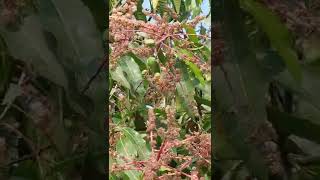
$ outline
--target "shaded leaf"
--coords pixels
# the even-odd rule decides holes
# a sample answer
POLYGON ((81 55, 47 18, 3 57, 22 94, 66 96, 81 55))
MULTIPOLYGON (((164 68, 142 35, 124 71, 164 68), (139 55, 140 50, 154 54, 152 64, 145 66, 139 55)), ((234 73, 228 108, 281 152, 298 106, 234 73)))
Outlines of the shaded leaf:
POLYGON ((6 93, 2 102, 2 105, 5 105, 13 103, 16 98, 22 94, 22 90, 20 86, 16 84, 10 84, 9 88, 6 93))
POLYGON ((302 76, 301 71, 296 52, 292 48, 292 38, 288 30, 278 17, 272 13, 272 11, 264 7, 259 3, 255 1, 251 0, 241 0, 241 3, 245 9, 251 13, 254 17, 256 21, 262 28, 262 29, 268 36, 272 45, 278 52, 285 62, 289 71, 297 81, 301 81, 302 76))
POLYGON ((320 126, 319 124, 315 124, 306 119, 298 118, 283 112, 281 112, 273 108, 268 108, 268 118, 273 124, 279 132, 283 133, 285 135, 294 134, 298 136, 307 138, 315 141, 319 143, 320 143, 320 126), (287 125, 290 124, 290 126, 287 125))
POLYGON ((10 54, 15 58, 23 60, 25 63, 33 65, 37 73, 55 83, 56 84, 68 89, 67 77, 63 68, 55 56, 50 49, 49 49, 40 23, 38 17, 34 16, 29 16, 24 19, 24 23, 18 31, 12 32, 4 28, 1 28, 1 33, 7 44, 10 54))

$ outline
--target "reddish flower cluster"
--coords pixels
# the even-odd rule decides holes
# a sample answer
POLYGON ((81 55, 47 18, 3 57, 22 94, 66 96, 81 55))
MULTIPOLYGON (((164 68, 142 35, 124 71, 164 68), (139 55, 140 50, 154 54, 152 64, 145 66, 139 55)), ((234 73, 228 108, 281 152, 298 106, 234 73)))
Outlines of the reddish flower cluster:
POLYGON ((151 100, 155 102, 159 102, 163 96, 169 96, 173 93, 175 92, 177 83, 180 81, 181 75, 180 70, 178 69, 172 69, 172 71, 171 71, 167 68, 163 66, 161 68, 161 73, 156 73, 155 75, 149 74, 145 74, 146 79, 149 81, 150 86, 148 95, 146 96, 146 100, 149 101, 151 100))
MULTIPOLYGON (((145 15, 153 18, 154 22, 145 22, 140 20, 136 20, 133 14, 137 9, 135 1, 127 1, 124 5, 113 9, 111 14, 109 17, 110 26, 109 35, 110 44, 112 51, 110 58, 110 66, 115 68, 118 58, 127 53, 132 52, 141 57, 148 57, 157 53, 161 48, 163 52, 165 52, 168 59, 168 65, 173 64, 172 62, 176 53, 177 53, 175 49, 171 47, 172 40, 179 40, 180 44, 179 47, 184 48, 189 45, 188 36, 184 32, 182 23, 177 22, 169 23, 167 19, 152 13, 144 11, 145 15), (140 40, 144 38, 144 41, 140 40)), ((196 56, 192 57, 185 57, 184 60, 189 60, 198 65, 201 69, 208 70, 210 66, 201 61, 199 57, 196 56)), ((205 17, 199 16, 190 22, 186 23, 186 25, 193 27, 201 21, 205 17)))
MULTIPOLYGON (((204 166, 208 167, 211 163, 211 135, 203 133, 196 132, 190 135, 186 135, 186 138, 183 140, 179 140, 180 136, 180 128, 177 126, 175 116, 175 108, 171 106, 167 106, 165 110, 166 110, 167 120, 167 126, 166 130, 162 128, 156 128, 156 117, 154 111, 152 108, 148 110, 148 114, 147 131, 150 135, 148 137, 150 141, 152 149, 152 152, 148 160, 142 161, 135 161, 131 162, 126 159, 125 162, 127 163, 120 165, 113 165, 112 171, 131 170, 138 170, 143 172, 143 176, 145 180, 152 180, 156 178, 161 179, 180 179, 181 175, 189 177, 189 179, 198 180, 205 178, 203 177, 199 177, 199 168, 204 166), (191 155, 185 155, 173 153, 172 148, 183 147, 189 151, 191 155), (197 166, 192 170, 190 174, 184 173, 183 170, 189 168, 194 158, 198 159, 196 162, 197 166), (168 172, 164 174, 157 178, 157 173, 160 167, 164 167, 168 169, 168 172), (158 136, 163 139, 161 146, 157 149, 155 139, 158 136), (169 165, 172 160, 174 160, 180 163, 179 167, 174 168, 169 165)), ((118 156, 115 153, 114 156, 118 156)))
MULTIPOLYGON (((305 2, 303 1, 297 1, 294 3, 287 4, 286 1, 267 0, 263 0, 261 1, 271 9, 277 13, 286 24, 291 31, 296 33, 300 35, 302 34, 306 36, 310 34, 312 32, 320 32, 320 19, 305 6, 305 2)), ((318 2, 317 1, 318 5, 317 9, 319 10, 320 3, 318 2)))
MULTIPOLYGON (((113 9, 109 18, 110 22, 109 37, 109 46, 111 47, 110 62, 111 68, 116 68, 119 58, 131 52, 138 56, 143 60, 149 57, 156 57, 160 51, 164 54, 166 60, 165 64, 160 63, 160 73, 151 72, 151 68, 141 72, 149 83, 149 88, 144 99, 153 103, 154 108, 164 108, 166 115, 166 128, 157 127, 156 123, 157 119, 153 108, 148 109, 148 119, 146 125, 147 139, 151 146, 151 153, 148 159, 141 161, 133 160, 129 160, 124 157, 120 157, 114 150, 109 150, 113 157, 122 159, 125 164, 112 164, 111 171, 135 170, 142 171, 144 180, 153 179, 181 179, 181 175, 193 180, 204 179, 199 176, 199 167, 210 165, 211 151, 211 135, 200 132, 181 137, 181 131, 176 119, 176 108, 174 105, 170 106, 160 106, 160 102, 165 98, 168 99, 172 98, 180 81, 181 75, 181 71, 173 66, 176 64, 176 58, 192 62, 196 65, 203 71, 210 72, 210 61, 204 62, 198 54, 194 53, 192 49, 198 46, 190 40, 190 36, 196 36, 195 34, 191 35, 186 33, 185 26, 194 27, 204 18, 199 16, 187 23, 173 22, 169 22, 167 17, 144 11, 145 15, 153 19, 148 22, 135 19, 133 14, 137 9, 137 3, 133 0, 128 0, 122 5, 113 9), (189 152, 188 154, 180 154, 174 153, 173 148, 182 148, 189 152), (192 165, 195 159, 197 163, 195 167, 190 173, 185 173, 184 170, 192 165), (158 178, 159 169, 163 166, 167 171, 158 178), (173 167, 169 165, 172 160, 178 162, 178 167, 173 167), (185 55, 178 50, 188 50, 191 54, 185 55), (158 147, 156 138, 161 138, 162 142, 158 147)), ((176 20, 177 15, 170 7, 165 7, 166 11, 176 20)), ((115 144, 117 138, 113 137, 109 142, 115 144)), ((114 131, 110 136, 115 136, 117 135, 114 131)))

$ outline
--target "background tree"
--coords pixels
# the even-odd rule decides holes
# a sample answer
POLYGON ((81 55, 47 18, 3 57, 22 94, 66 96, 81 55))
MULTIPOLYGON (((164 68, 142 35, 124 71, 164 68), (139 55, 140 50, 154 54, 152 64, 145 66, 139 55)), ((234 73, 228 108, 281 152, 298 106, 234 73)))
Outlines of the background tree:
POLYGON ((213 174, 219 179, 244 179, 256 177, 260 179, 319 179, 319 150, 319 102, 316 93, 319 89, 319 34, 319 3, 315 1, 276 1, 233 0, 214 2, 214 38, 213 42, 215 46, 213 62, 216 66, 214 70, 214 102, 217 109, 214 115, 214 154, 216 170, 213 174))
POLYGON ((73 179, 84 178, 102 179, 106 174, 105 165, 107 153, 105 149, 105 133, 106 93, 107 85, 105 72, 100 73, 88 87, 86 83, 90 80, 104 60, 103 32, 106 27, 106 5, 103 1, 79 0, 0 0, 0 20, 1 24, 0 31, 1 38, 0 85, 0 96, 1 100, 0 113, 0 153, 1 179, 73 179))

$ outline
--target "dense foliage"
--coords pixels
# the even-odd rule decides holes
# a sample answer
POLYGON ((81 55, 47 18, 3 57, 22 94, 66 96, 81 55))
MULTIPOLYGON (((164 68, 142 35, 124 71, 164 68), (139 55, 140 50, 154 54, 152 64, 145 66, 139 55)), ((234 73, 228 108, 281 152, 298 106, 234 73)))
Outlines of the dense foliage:
POLYGON ((94 179, 103 179, 106 173, 105 165, 107 154, 106 150, 104 125, 106 109, 106 93, 107 85, 105 72, 100 73, 89 86, 85 85, 95 73, 103 60, 104 49, 103 44, 103 32, 106 27, 106 4, 102 1, 76 0, 0 0, 0 96, 1 100, 0 113, 0 179, 25 179, 36 180, 93 178, 94 179))
POLYGON ((210 44, 210 12, 204 14, 201 6, 202 0, 175 0, 171 1, 163 0, 144 1, 140 0, 128 0, 124 2, 115 2, 110 5, 109 24, 109 93, 109 169, 111 179, 211 179, 211 80, 210 67, 211 61, 210 44), (150 9, 146 11, 146 3, 150 5, 150 9))
POLYGON ((213 128, 215 169, 213 173, 216 179, 234 179, 238 180, 251 179, 255 177, 262 180, 267 179, 320 179, 319 146, 320 128, 319 123, 319 109, 320 101, 318 94, 320 87, 319 77, 320 73, 319 64, 320 57, 319 44, 320 33, 319 12, 319 1, 314 0, 306 1, 301 0, 289 1, 259 0, 232 0, 228 1, 214 1, 214 11, 213 60, 214 64, 213 73, 213 92, 215 108, 213 128))

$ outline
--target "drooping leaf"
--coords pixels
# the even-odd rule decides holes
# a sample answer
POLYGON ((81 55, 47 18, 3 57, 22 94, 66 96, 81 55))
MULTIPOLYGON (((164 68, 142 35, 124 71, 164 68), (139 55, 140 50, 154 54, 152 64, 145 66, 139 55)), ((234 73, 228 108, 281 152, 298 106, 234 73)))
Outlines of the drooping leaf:
POLYGON ((181 1, 182 0, 173 0, 174 5, 177 13, 178 15, 180 13, 181 1))
MULTIPOLYGON (((145 140, 142 137, 139 133, 134 130, 130 128, 125 127, 120 129, 122 134, 122 135, 117 142, 116 147, 118 154, 127 158, 132 159, 136 157, 141 157, 139 158, 144 159, 148 158, 150 152, 149 151, 146 146, 145 140)), ((142 173, 137 171, 131 170, 123 172, 133 179, 135 179, 139 180, 142 173)), ((123 160, 117 159, 118 163, 124 163, 123 160)))
POLYGON ((122 68, 119 66, 113 71, 112 69, 110 72, 112 79, 113 79, 119 83, 123 86, 127 88, 128 89, 130 89, 130 85, 128 81, 124 75, 122 68))
POLYGON ((287 135, 292 134, 310 139, 320 143, 320 132, 320 124, 316 124, 306 119, 298 118, 283 112, 281 112, 273 108, 268 108, 268 115, 269 119, 279 131, 280 132, 287 135), (290 126, 287 125, 290 124, 290 126))
POLYGON ((277 50, 279 54, 283 59, 286 64, 289 71, 298 82, 301 81, 302 75, 301 69, 299 64, 297 55, 295 51, 293 50, 292 45, 293 41, 288 30, 283 23, 281 23, 280 19, 269 10, 256 1, 250 0, 241 0, 241 5, 255 18, 256 22, 260 25, 262 29, 267 35, 273 47, 277 50))
POLYGON ((25 18, 23 24, 18 31, 13 32, 8 30, 3 27, 0 30, 2 35, 6 42, 9 51, 11 55, 18 59, 23 60, 27 64, 31 64, 39 75, 46 78, 51 81, 60 86, 68 90, 68 83, 65 71, 53 53, 49 48, 44 34, 42 30, 42 27, 37 16, 30 16, 25 18))
POLYGON ((132 88, 132 90, 136 91, 140 94, 144 94, 145 92, 144 86, 140 84, 143 82, 143 81, 140 68, 139 67, 135 61, 131 58, 127 56, 124 57, 120 59, 120 65, 121 67, 123 72, 126 73, 128 82, 131 84, 132 88))
POLYGON ((177 101, 185 111, 187 111, 188 115, 193 118, 195 117, 193 110, 193 106, 195 102, 194 97, 195 93, 194 91, 195 87, 191 80, 191 79, 185 64, 181 63, 178 63, 179 67, 182 72, 182 77, 181 81, 177 84, 177 101))
POLYGON ((267 114, 265 108, 265 99, 256 97, 264 97, 267 92, 268 86, 268 79, 262 72, 254 55, 250 49, 248 36, 244 28, 244 21, 238 1, 224 1, 220 3, 218 16, 223 17, 224 22, 222 27, 227 46, 229 47, 227 52, 228 62, 224 63, 221 67, 214 68, 214 77, 213 81, 215 85, 215 101, 219 102, 219 111, 223 112, 222 118, 220 118, 218 123, 229 141, 235 149, 240 158, 244 161, 245 165, 253 176, 264 180, 268 179, 268 170, 262 156, 257 148, 252 144, 245 141, 250 135, 254 129, 260 126, 263 122, 267 120, 267 114))
POLYGON ((94 70, 87 67, 94 62, 101 61, 104 53, 101 39, 102 35, 98 30, 93 17, 89 9, 81 1, 77 0, 63 1, 65 0, 39 0, 39 16, 44 27, 47 31, 53 33, 57 40, 59 56, 60 56, 60 62, 77 74, 78 84, 82 85, 89 79, 88 76, 91 76, 92 71, 94 71, 98 68, 99 64, 95 64, 94 70))
POLYGON ((189 56, 187 57, 193 58, 194 55, 189 51, 185 49, 177 48, 177 56, 184 60, 184 63, 187 65, 190 70, 194 73, 195 77, 199 80, 202 85, 206 82, 205 81, 202 73, 200 69, 193 63, 183 58, 185 57, 183 56, 189 56))
POLYGON ((9 88, 6 93, 3 99, 2 104, 3 105, 5 105, 13 103, 13 102, 17 97, 21 95, 23 91, 22 90, 20 86, 16 84, 10 84, 9 88))
POLYGON ((156 11, 158 6, 158 1, 160 0, 152 0, 151 3, 152 1, 152 6, 154 11, 156 11))
POLYGON ((320 100, 318 94, 318 89, 320 88, 319 83, 319 65, 303 65, 302 68, 303 77, 303 81, 300 83, 295 82, 293 78, 290 75, 288 71, 285 71, 280 74, 275 78, 278 83, 283 87, 290 90, 291 91, 296 95, 299 97, 300 101, 300 107, 299 105, 297 115, 298 113, 299 117, 306 118, 317 121, 318 117, 320 117, 320 107, 319 102, 320 100))
POLYGON ((146 142, 143 138, 143 136, 136 131, 131 128, 123 128, 122 131, 127 138, 132 142, 135 147, 137 154, 140 158, 140 159, 144 159, 148 158, 150 154, 150 150, 147 147, 146 142))
POLYGON ((185 62, 194 74, 196 78, 200 81, 200 83, 204 85, 205 83, 205 81, 202 73, 200 69, 193 63, 189 61, 185 61, 185 62))

